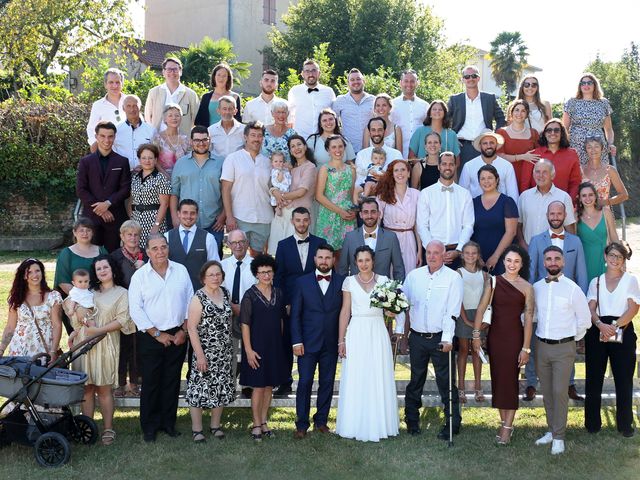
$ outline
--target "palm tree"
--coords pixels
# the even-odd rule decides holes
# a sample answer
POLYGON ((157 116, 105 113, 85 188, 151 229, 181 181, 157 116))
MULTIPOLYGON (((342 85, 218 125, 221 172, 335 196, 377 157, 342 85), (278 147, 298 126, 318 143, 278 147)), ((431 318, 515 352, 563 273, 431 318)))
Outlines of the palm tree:
POLYGON ((516 89, 521 75, 527 65, 528 49, 521 36, 520 32, 501 32, 497 36, 491 43, 491 49, 489 55, 491 62, 492 75, 497 85, 506 84, 507 92, 510 93, 516 89))
POLYGON ((206 85, 210 84, 210 75, 212 70, 215 65, 223 61, 229 64, 234 74, 234 83, 241 84, 241 80, 249 77, 251 63, 234 61, 237 56, 233 51, 233 46, 232 42, 225 38, 214 40, 206 35, 199 44, 192 44, 187 48, 171 54, 177 56, 183 64, 182 82, 200 82, 206 85))

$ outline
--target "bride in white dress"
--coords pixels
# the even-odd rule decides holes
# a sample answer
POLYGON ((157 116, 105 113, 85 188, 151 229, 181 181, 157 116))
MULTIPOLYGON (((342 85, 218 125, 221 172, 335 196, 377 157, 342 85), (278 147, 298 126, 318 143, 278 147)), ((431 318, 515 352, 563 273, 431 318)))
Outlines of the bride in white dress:
POLYGON ((388 280, 386 276, 373 274, 374 253, 367 245, 356 249, 356 264, 359 270, 358 274, 346 278, 343 284, 343 304, 340 316, 339 337, 339 354, 342 358, 336 433, 342 437, 366 441, 375 441, 399 434, 399 420, 392 354, 389 336, 384 323, 383 309, 370 307, 370 293, 376 283, 382 283, 388 280))

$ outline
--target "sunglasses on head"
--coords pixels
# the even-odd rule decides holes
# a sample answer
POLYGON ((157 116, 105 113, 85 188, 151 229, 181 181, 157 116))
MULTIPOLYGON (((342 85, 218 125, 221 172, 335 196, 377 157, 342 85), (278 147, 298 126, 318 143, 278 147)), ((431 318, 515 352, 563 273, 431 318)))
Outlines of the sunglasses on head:
POLYGON ((585 80, 587 81, 580 81, 580 86, 589 86, 594 85, 594 81, 590 80, 585 80))
POLYGON ((466 79, 474 79, 479 78, 479 74, 473 73, 475 74, 467 74, 463 75, 463 78, 466 79))
POLYGON ((545 133, 561 133, 561 128, 559 127, 552 127, 545 129, 545 133))
POLYGON ((523 85, 524 88, 534 88, 538 87, 538 83, 526 82, 524 82, 523 85))

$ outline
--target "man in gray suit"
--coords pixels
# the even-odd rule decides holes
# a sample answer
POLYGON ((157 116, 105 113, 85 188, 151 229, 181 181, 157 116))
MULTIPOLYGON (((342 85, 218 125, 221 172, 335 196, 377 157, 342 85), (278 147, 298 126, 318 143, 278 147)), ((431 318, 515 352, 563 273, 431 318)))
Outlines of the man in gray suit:
POLYGON ((360 228, 346 234, 339 261, 338 272, 342 275, 353 275, 358 272, 354 256, 355 251, 359 246, 367 245, 375 251, 375 261, 374 272, 381 275, 388 275, 392 271, 394 280, 404 281, 405 275, 405 269, 397 236, 394 232, 384 230, 378 223, 380 214, 378 204, 374 197, 364 198, 361 208, 360 214, 363 224, 360 228))
POLYGON ((473 146, 473 141, 484 129, 496 130, 506 125, 504 113, 498 103, 495 95, 487 92, 480 92, 478 85, 481 78, 477 66, 469 65, 462 70, 462 80, 465 86, 465 92, 451 96, 448 102, 448 114, 451 120, 452 129, 456 132, 461 145, 460 159, 460 169, 469 160, 477 156, 477 152, 473 146))

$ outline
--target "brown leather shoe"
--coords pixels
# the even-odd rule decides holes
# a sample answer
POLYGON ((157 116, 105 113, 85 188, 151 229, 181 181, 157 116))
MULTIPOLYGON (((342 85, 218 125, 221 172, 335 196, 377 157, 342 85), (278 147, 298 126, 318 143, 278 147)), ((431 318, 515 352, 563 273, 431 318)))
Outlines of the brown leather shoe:
POLYGON ((531 401, 535 399, 536 395, 536 391, 535 387, 529 385, 526 389, 525 394, 522 398, 523 401, 531 401))
POLYGON ((314 431, 318 431, 323 434, 330 433, 330 429, 325 425, 318 425, 314 426, 314 431))
POLYGON ((568 389, 568 395, 570 399, 577 401, 581 401, 581 402, 585 400, 583 396, 579 395, 576 389, 575 385, 570 385, 568 389))
POLYGON ((296 430, 294 433, 294 439, 300 440, 305 438, 307 434, 307 431, 305 430, 296 430))

